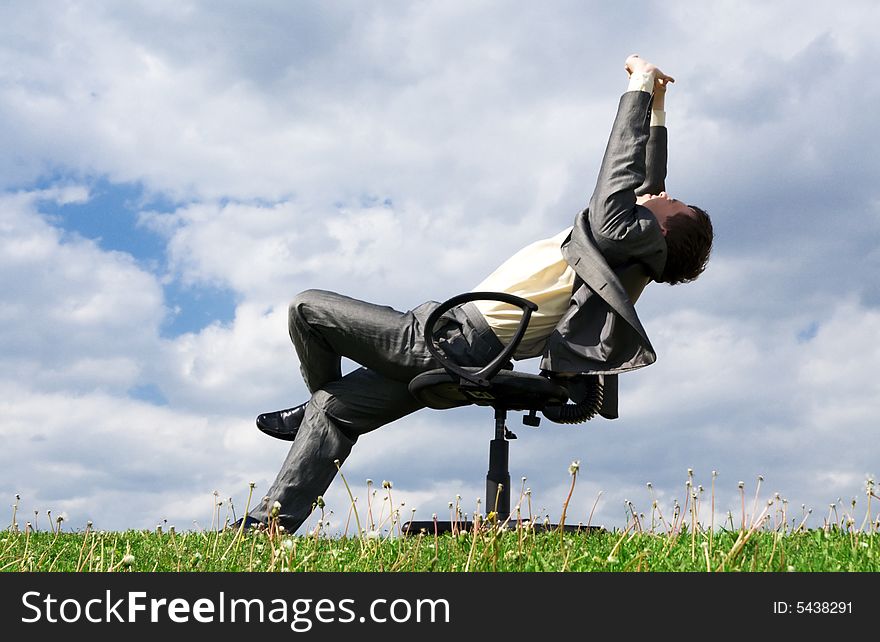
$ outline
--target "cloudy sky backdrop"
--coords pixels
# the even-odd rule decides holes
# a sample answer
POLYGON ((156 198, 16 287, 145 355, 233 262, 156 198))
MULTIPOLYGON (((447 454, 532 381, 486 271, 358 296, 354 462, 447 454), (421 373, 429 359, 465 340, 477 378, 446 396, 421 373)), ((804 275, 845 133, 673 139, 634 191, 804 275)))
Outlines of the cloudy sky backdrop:
MULTIPOLYGON (((622 526, 626 499, 650 513, 649 481, 668 516, 674 499, 683 500, 688 467, 708 490, 715 469, 718 510, 739 512, 738 480, 749 497, 763 474, 762 498, 779 492, 798 515, 803 503, 822 516, 837 499, 864 507, 866 476, 879 471, 880 210, 876 129, 879 7, 876 2, 715 2, 199 2, 143 2, 8 2, 0 5, 0 481, 0 496, 8 506, 21 494, 19 521, 66 512, 69 527, 150 528, 166 519, 179 528, 210 525, 214 490, 242 509, 251 480, 265 493, 286 453, 286 445, 257 433, 254 415, 303 401, 306 393, 286 330, 286 304, 299 291, 317 286, 404 310, 468 290, 522 245, 559 233, 588 201, 620 92, 625 89, 624 58, 637 51, 677 78, 666 99, 670 136, 669 191, 710 211, 718 234, 711 266, 695 285, 651 285, 638 305, 659 356, 657 364, 621 378, 621 420, 529 429, 513 418, 512 474, 533 489, 533 506, 558 517, 569 482, 568 464, 578 458, 582 467, 569 517, 584 519, 601 490, 595 521, 622 526)), ((443 412, 424 410, 361 439, 343 470, 364 502, 366 478, 394 481, 394 496, 427 520, 460 493, 469 511, 482 494, 492 413, 472 408, 443 412)), ((338 481, 327 495, 339 522, 349 503, 338 481)))

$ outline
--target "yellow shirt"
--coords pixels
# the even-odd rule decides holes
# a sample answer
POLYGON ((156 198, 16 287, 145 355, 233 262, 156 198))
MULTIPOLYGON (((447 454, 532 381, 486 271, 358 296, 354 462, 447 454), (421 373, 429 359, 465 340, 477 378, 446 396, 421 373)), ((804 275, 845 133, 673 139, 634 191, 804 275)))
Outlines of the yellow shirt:
MULTIPOLYGON (((530 244, 513 255, 478 285, 472 291, 506 292, 528 299, 538 305, 538 310, 532 314, 526 333, 515 354, 516 359, 525 359, 542 354, 545 342, 569 306, 575 273, 562 256, 561 244, 573 228, 569 227, 553 237, 530 244)), ((488 324, 503 343, 507 344, 513 336, 522 316, 521 308, 508 304, 494 301, 474 301, 488 324)))

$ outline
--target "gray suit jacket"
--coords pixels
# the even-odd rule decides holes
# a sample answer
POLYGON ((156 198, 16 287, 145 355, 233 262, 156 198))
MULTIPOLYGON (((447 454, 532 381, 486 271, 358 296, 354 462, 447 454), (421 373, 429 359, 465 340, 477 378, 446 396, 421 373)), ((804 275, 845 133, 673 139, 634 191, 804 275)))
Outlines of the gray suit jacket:
POLYGON ((617 418, 617 374, 652 364, 656 359, 656 354, 637 315, 633 304, 649 280, 659 278, 665 265, 667 248, 658 223, 648 209, 636 204, 636 194, 660 192, 664 189, 666 170, 666 127, 650 127, 651 94, 631 90, 622 96, 593 195, 588 208, 577 216, 572 232, 562 245, 562 254, 577 274, 569 307, 548 339, 540 367, 544 370, 558 372, 577 372, 604 375, 605 393, 601 415, 607 418, 617 418))

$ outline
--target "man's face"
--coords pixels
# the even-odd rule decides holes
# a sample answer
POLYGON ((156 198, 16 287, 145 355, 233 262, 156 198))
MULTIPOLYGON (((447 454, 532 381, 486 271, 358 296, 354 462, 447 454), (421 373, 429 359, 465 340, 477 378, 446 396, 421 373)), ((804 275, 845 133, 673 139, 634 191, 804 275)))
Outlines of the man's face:
POLYGON ((662 234, 666 236, 668 227, 668 220, 675 216, 680 215, 695 217, 695 212, 685 204, 678 200, 673 198, 664 192, 660 192, 659 194, 655 195, 648 194, 637 197, 637 203, 646 207, 650 210, 657 220, 660 226, 662 234))

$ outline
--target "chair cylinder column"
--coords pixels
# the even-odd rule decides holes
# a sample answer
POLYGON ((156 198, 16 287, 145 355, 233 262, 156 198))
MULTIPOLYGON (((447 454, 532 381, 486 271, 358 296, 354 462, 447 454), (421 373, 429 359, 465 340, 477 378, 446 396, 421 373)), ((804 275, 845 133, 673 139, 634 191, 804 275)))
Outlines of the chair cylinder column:
POLYGON ((509 462, 509 443, 505 437, 505 429, 506 411, 496 408, 496 438, 490 441, 489 458, 489 468, 486 480, 486 514, 492 511, 496 511, 500 522, 510 515, 510 485, 509 462), (499 485, 503 486, 499 493, 499 485))
POLYGON ((487 495, 486 499, 487 513, 494 510, 498 513, 498 520, 505 520, 510 514, 510 476, 508 468, 509 452, 509 443, 504 439, 493 439, 490 443, 489 467, 486 484, 487 495), (501 491, 498 490, 499 484, 502 485, 501 491))

